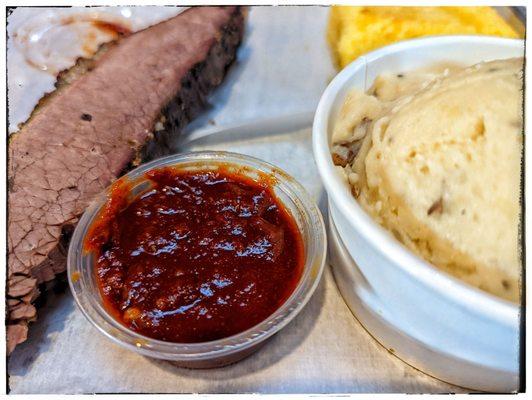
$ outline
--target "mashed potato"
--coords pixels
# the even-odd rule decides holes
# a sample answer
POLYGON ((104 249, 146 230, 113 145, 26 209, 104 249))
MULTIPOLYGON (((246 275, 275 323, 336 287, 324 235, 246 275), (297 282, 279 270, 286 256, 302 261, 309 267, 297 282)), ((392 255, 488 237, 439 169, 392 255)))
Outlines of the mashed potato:
POLYGON ((367 94, 355 91, 349 95, 339 116, 333 135, 333 158, 350 184, 361 205, 382 225, 406 246, 432 264, 473 285, 503 298, 518 302, 520 281, 520 246, 519 238, 521 161, 522 145, 522 59, 511 59, 480 64, 466 68, 450 67, 379 77, 367 94))

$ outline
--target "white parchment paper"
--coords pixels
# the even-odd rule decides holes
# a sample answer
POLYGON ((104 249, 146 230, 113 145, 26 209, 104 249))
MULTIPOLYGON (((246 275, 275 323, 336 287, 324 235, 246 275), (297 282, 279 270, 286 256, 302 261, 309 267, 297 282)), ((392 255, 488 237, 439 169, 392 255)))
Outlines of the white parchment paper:
MULTIPOLYGON (((31 326, 28 341, 18 347, 9 361, 10 386, 13 393, 170 392, 185 393, 231 393, 235 392, 288 393, 402 392, 460 392, 464 390, 436 380, 403 363, 378 344, 354 318, 340 296, 328 266, 321 283, 309 303, 297 317, 255 354, 231 366, 209 370, 192 370, 177 368, 166 362, 148 359, 113 344, 96 331, 76 307, 70 293, 51 297, 46 306, 39 310, 39 320, 31 326)), ((245 42, 240 50, 238 63, 211 100, 216 106, 194 123, 194 129, 215 124, 221 126, 239 121, 311 110, 316 106, 322 92, 334 74, 325 42, 325 28, 328 10, 322 7, 256 7, 250 11, 245 42)), ((259 157, 284 169, 302 183, 325 211, 326 197, 313 160, 309 128, 260 138, 204 142, 190 147, 186 150, 214 149, 234 151, 259 157)))

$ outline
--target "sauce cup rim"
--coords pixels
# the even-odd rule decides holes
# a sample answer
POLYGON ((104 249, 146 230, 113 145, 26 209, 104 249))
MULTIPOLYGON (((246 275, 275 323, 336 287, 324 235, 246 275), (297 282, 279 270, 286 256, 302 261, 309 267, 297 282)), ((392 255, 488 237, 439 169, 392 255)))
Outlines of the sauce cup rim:
MULTIPOLYGON (((176 154, 154 160, 138 167, 129 172, 116 181, 88 207, 78 222, 70 243, 67 259, 67 270, 69 285, 78 307, 89 321, 103 334, 122 346, 151 357, 176 361, 204 360, 240 352, 261 343, 283 328, 298 314, 308 301, 317 287, 324 269, 326 253, 326 234, 323 218, 318 208, 301 184, 281 169, 257 158, 236 153, 219 151, 201 151, 176 154), (83 259, 83 243, 88 229, 106 201, 110 189, 120 181, 127 179, 133 180, 142 177, 147 171, 167 167, 174 167, 194 165, 205 166, 218 164, 243 167, 247 170, 273 174, 275 181, 274 188, 281 188, 290 198, 301 217, 306 233, 300 230, 305 248, 305 262, 300 280, 290 296, 276 311, 263 321, 245 331, 228 337, 206 342, 190 343, 178 343, 159 340, 145 336, 131 330, 110 315, 100 301, 101 295, 94 292, 83 277, 83 273, 90 273, 87 261, 83 259)), ((286 203, 279 199, 287 208, 292 213, 286 203)), ((297 220, 296 216, 291 217, 297 220)))

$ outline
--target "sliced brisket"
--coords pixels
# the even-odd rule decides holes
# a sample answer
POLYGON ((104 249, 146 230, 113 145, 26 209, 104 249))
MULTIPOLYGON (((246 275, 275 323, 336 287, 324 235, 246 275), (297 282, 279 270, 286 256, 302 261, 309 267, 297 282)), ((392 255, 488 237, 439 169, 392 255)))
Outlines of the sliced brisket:
POLYGON ((91 65, 91 71, 77 78, 50 96, 20 131, 11 138, 9 145, 8 184, 8 250, 7 331, 8 353, 19 343, 26 339, 28 322, 35 318, 36 312, 32 304, 38 294, 38 284, 50 280, 65 269, 65 257, 68 238, 79 217, 92 199, 122 173, 145 158, 161 155, 169 146, 169 137, 179 131, 204 107, 209 91, 221 82, 234 57, 243 32, 243 16, 239 7, 195 7, 167 21, 122 39, 112 46, 91 65))

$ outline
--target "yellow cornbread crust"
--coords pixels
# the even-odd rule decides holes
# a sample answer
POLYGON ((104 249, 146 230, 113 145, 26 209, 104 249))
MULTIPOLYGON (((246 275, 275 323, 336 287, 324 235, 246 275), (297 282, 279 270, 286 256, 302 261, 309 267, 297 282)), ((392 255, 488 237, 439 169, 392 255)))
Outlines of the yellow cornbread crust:
POLYGON ((402 40, 424 36, 454 34, 470 34, 491 35, 512 38, 517 38, 521 36, 491 7, 370 7, 332 6, 330 13, 327 34, 327 38, 336 66, 341 69, 361 55, 386 45, 402 40))

